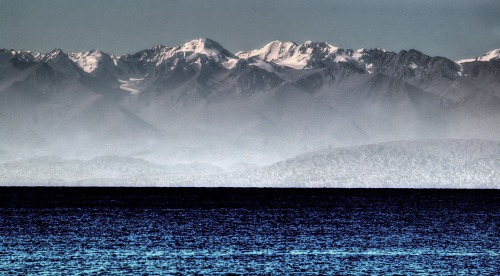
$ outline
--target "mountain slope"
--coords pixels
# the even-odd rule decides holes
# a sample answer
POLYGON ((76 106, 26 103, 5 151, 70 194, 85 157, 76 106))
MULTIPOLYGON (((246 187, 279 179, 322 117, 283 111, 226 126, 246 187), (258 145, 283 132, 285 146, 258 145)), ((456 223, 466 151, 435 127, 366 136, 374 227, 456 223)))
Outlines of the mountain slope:
POLYGON ((425 141, 404 141, 324 150, 305 154, 264 167, 244 170, 228 173, 222 173, 221 169, 205 164, 180 164, 168 166, 157 165, 137 158, 113 156, 107 156, 85 160, 64 160, 47 157, 6 162, 0 165, 0 183, 15 185, 28 183, 38 185, 109 185, 132 186, 148 185, 161 186, 214 186, 237 187, 241 186, 290 187, 358 187, 385 188, 479 188, 500 189, 500 142, 481 140, 427 140, 425 141))
MULTIPOLYGON (((450 140, 444 141, 428 140, 429 141, 393 142, 380 144, 334 149, 307 154, 280 162, 269 167, 253 171, 247 174, 238 174, 229 176, 224 180, 241 185, 251 185, 255 183, 261 185, 331 187, 367 187, 378 188, 382 187, 399 188, 437 187, 444 188, 500 188, 500 142, 477 140, 450 140)), ((219 183, 225 183, 222 178, 219 183)))
POLYGON ((347 146, 398 140, 455 138, 500 140, 500 63, 495 50, 477 59, 455 62, 443 57, 432 57, 416 50, 403 50, 398 53, 379 49, 344 49, 325 42, 306 42, 302 44, 274 41, 257 50, 233 54, 212 39, 200 38, 172 47, 160 45, 131 54, 115 56, 97 50, 81 53, 65 53, 58 49, 46 54, 13 50, 0 50, 0 127, 3 131, 0 143, 3 158, 9 160, 32 155, 87 159, 102 155, 138 156, 159 163, 199 162, 225 166, 240 162, 268 164, 306 152, 332 146, 347 146))

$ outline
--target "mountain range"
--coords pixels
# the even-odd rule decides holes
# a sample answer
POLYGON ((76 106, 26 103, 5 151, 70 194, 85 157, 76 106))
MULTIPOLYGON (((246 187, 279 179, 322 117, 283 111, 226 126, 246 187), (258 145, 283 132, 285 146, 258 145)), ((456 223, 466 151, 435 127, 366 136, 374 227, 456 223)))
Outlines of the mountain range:
POLYGON ((109 155, 139 158, 160 164, 196 163, 223 167, 267 165, 305 153, 324 149, 404 140, 447 139, 482 139, 500 141, 500 48, 475 58, 453 61, 445 57, 434 57, 413 49, 393 52, 378 48, 353 50, 337 47, 325 42, 308 41, 302 44, 291 42, 273 41, 259 49, 232 53, 213 40, 202 37, 174 47, 160 45, 132 54, 116 56, 96 50, 78 53, 65 53, 59 49, 45 54, 21 50, 0 50, 0 162, 50 156, 65 159, 90 159, 109 155))

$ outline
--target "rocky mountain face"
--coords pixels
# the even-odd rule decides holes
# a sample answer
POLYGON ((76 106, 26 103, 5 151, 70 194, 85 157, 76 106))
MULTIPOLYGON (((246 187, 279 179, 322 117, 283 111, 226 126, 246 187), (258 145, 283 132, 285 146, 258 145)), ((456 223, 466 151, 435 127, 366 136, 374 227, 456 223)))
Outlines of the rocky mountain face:
POLYGON ((443 57, 432 57, 415 50, 404 50, 397 53, 379 49, 343 49, 324 42, 306 42, 300 45, 293 42, 274 41, 257 50, 233 54, 211 39, 197 39, 175 47, 158 46, 132 54, 114 56, 95 50, 83 53, 65 53, 59 49, 46 54, 25 51, 0 49, 0 159, 8 160, 25 157, 53 155, 63 158, 91 158, 105 154, 135 156, 164 163, 197 162, 226 165, 242 162, 266 164, 302 153, 330 146, 346 146, 388 141, 436 138, 474 138, 500 140, 500 50, 494 50, 480 57, 456 62, 443 57))

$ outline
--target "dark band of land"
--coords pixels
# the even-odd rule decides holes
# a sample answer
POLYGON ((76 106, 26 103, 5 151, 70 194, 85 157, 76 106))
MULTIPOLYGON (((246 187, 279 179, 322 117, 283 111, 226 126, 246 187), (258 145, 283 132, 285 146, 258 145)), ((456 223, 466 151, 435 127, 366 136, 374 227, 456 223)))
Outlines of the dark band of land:
POLYGON ((390 206, 413 207, 417 208, 422 204, 426 204, 425 208, 432 207, 436 208, 453 205, 457 208, 464 208, 486 206, 490 209, 500 208, 500 190, 418 189, 340 189, 306 188, 165 188, 143 187, 139 188, 121 187, 0 187, 0 207, 104 207, 191 208, 278 208, 301 207, 334 207, 339 206, 357 208, 362 208, 366 205, 378 204, 390 206))

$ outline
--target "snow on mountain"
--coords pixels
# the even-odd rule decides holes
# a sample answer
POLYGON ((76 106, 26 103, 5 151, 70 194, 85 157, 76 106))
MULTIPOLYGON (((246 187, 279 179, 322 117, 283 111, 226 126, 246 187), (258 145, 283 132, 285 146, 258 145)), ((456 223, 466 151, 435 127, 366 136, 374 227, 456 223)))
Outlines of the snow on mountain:
POLYGON ((495 49, 481 56, 474 59, 465 59, 457 61, 457 63, 465 63, 477 61, 483 61, 500 60, 500 49, 495 49))
POLYGON ((207 38, 201 38, 189 41, 181 45, 174 47, 168 47, 161 45, 156 46, 148 50, 142 51, 133 55, 126 55, 117 58, 120 60, 124 60, 129 62, 135 59, 154 64, 156 67, 166 63, 170 65, 171 69, 181 61, 194 62, 201 62, 198 59, 201 55, 208 59, 221 63, 236 59, 238 58, 222 47, 219 43, 207 38))
MULTIPOLYGON (((230 69, 234 67, 237 63, 238 58, 234 55, 225 49, 218 43, 210 39, 206 38, 201 38, 192 40, 172 49, 171 56, 178 51, 182 51, 187 55, 186 58, 188 60, 192 60, 197 58, 200 53, 206 56, 210 59, 221 63, 225 68, 230 69)), ((201 62, 201 59, 196 62, 201 62)))
POLYGON ((352 56, 352 50, 347 50, 336 47, 325 42, 318 42, 306 41, 303 45, 298 45, 293 42, 289 42, 273 41, 260 49, 247 52, 240 52, 235 55, 245 59, 252 58, 269 62, 295 69, 308 69, 325 66, 332 63, 347 62, 355 62, 355 60, 352 56))
POLYGON ((0 57, 2 57, 2 59, 6 58, 8 59, 15 58, 29 62, 39 62, 45 55, 41 53, 37 52, 28 51, 24 50, 19 50, 21 51, 11 49, 11 50, 4 49, 0 49, 0 57))
POLYGON ((500 58, 500 49, 495 49, 478 58, 478 60, 485 61, 495 60, 499 60, 500 58))
POLYGON ((24 51, 0 50, 0 129, 6 130, 0 136, 0 150, 5 159, 50 156, 65 159, 90 159, 102 155, 123 155, 143 158, 160 164, 189 163, 196 162, 228 167, 241 162, 265 165, 300 154, 328 147, 338 147, 377 143, 396 140, 447 139, 451 138, 500 140, 500 67, 493 51, 485 55, 482 62, 456 63, 444 57, 433 57, 416 50, 403 50, 397 53, 380 49, 347 50, 324 42, 306 42, 302 44, 274 41, 257 50, 232 54, 215 41, 208 39, 196 39, 174 47, 160 45, 132 54, 113 56, 97 50, 67 54, 58 49, 46 54, 24 51))
POLYGON ((120 85, 120 89, 127 91, 131 93, 131 95, 136 95, 140 93, 139 87, 142 80, 143 82, 144 78, 130 78, 127 80, 123 80, 119 79, 120 85))
POLYGON ((225 49, 218 43, 210 39, 206 38, 197 38, 199 39, 192 40, 181 45, 175 48, 175 50, 179 50, 185 52, 191 52, 204 54, 208 56, 215 55, 224 55, 228 57, 232 57, 233 55, 225 49))
MULTIPOLYGON (((297 48, 297 44, 293 42, 289 42, 273 41, 266 45, 260 49, 254 50, 247 52, 238 52, 236 55, 239 57, 244 59, 253 58, 270 62, 281 62, 286 59, 289 59, 294 53, 297 48)), ((300 66, 300 64, 295 64, 296 66, 300 66)), ((303 66, 298 69, 301 69, 305 66, 303 66)))
POLYGON ((65 54, 63 52, 61 49, 54 49, 54 50, 50 52, 43 56, 41 60, 45 62, 47 62, 55 60, 61 58, 63 58, 65 54))
POLYGON ((103 57, 103 53, 101 51, 97 50, 91 50, 93 51, 78 53, 73 53, 69 54, 70 59, 74 62, 84 71, 88 73, 90 73, 97 69, 103 57))
POLYGON ((69 55, 65 54, 61 49, 54 49, 54 50, 42 56, 40 61, 49 65, 53 69, 58 72, 64 75, 66 79, 78 78, 79 72, 77 68, 78 65, 71 60, 69 55))

